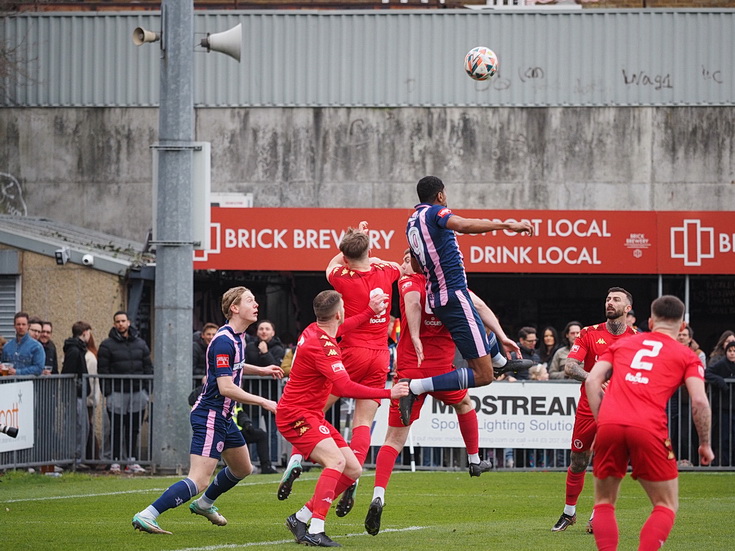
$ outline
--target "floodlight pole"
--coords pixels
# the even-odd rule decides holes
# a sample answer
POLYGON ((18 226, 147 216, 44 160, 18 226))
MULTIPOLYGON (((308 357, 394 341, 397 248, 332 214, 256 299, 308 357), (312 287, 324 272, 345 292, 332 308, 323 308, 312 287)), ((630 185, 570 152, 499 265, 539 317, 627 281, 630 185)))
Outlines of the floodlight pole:
POLYGON ((193 248, 192 237, 192 159, 195 146, 193 80, 193 0, 163 0, 161 12, 162 47, 159 119, 158 164, 155 243, 156 247, 154 377, 154 399, 152 417, 152 458, 156 469, 165 472, 183 472, 188 466, 190 435, 187 398, 192 388, 193 248))

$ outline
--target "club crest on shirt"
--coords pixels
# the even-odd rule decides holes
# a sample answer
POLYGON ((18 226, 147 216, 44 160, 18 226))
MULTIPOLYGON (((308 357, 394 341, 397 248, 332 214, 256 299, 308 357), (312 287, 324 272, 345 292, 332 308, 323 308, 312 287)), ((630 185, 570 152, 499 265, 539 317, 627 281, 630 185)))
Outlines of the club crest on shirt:
POLYGON ((229 356, 226 354, 218 354, 220 355, 216 355, 216 368, 228 368, 230 365, 229 360, 229 356))
POLYGON ((333 372, 337 373, 335 372, 343 371, 345 370, 344 366, 342 362, 337 362, 331 365, 333 372))

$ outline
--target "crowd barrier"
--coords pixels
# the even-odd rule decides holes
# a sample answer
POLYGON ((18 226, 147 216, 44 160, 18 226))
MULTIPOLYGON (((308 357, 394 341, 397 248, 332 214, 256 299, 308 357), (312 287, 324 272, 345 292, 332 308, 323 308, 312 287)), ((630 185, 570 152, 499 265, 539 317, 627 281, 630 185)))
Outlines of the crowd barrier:
MULTIPOLYGON (((153 472, 151 420, 155 412, 155 393, 152 376, 86 375, 80 378, 64 374, 38 377, 0 377, 0 424, 20 428, 16 439, 0 432, 0 469, 38 468, 52 471, 54 466, 70 469, 87 468, 105 469, 115 462, 122 467, 136 463, 153 472), (77 399, 78 388, 85 399, 77 399)), ((535 382, 499 383, 469 391, 478 412, 481 454, 498 468, 520 468, 536 470, 565 470, 569 463, 569 446, 576 402, 580 384, 572 381, 535 382)), ((682 469, 708 469, 735 470, 733 389, 735 382, 731 379, 725 392, 707 386, 712 406, 712 443, 716 458, 713 466, 699 467, 697 454, 698 438, 692 422, 688 394, 681 388, 672 398, 668 410, 672 446, 682 469)), ((438 470, 466 469, 467 458, 452 409, 429 398, 396 465, 397 469, 438 470)), ((285 466, 291 448, 276 431, 273 415, 256 407, 247 407, 253 423, 268 434, 271 459, 274 466, 285 466)), ((327 418, 349 439, 354 400, 341 398, 327 414, 327 418)), ((278 400, 284 383, 259 377, 243 377, 243 387, 250 392, 278 400)), ((387 401, 383 402, 372 429, 372 441, 365 467, 372 468, 387 425, 387 401)), ((255 446, 250 445, 254 465, 260 465, 255 446)))

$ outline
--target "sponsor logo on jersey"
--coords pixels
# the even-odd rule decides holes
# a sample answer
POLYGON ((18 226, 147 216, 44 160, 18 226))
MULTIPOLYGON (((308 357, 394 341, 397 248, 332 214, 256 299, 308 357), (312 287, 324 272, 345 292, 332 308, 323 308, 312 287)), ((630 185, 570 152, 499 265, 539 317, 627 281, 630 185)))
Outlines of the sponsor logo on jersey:
POLYGON ((582 449, 583 447, 583 442, 579 439, 575 439, 573 442, 573 447, 576 449, 582 449))
POLYGON ((571 347, 570 354, 577 352, 579 349, 580 348, 579 345, 575 344, 571 347))
POLYGON ((448 208, 445 207, 438 212, 437 216, 441 218, 442 218, 452 213, 452 211, 448 208))
POLYGON ((229 355, 225 354, 218 354, 220 355, 216 355, 216 368, 228 368, 230 365, 229 355))
POLYGON ((641 374, 642 373, 638 372, 634 375, 627 373, 624 380, 636 384, 649 384, 649 379, 641 374))
POLYGON ((379 316, 381 315, 377 315, 371 318, 370 317, 369 323, 372 324, 379 324, 386 323, 388 318, 384 316, 380 317, 379 316))
MULTIPOLYGON (((319 428, 319 431, 323 434, 327 435, 331 433, 330 432, 329 428, 323 425, 322 424, 319 428)), ((331 503, 331 500, 330 501, 331 503)))
POLYGON ((401 285, 401 290, 404 290, 408 288, 413 286, 413 282, 409 280, 410 281, 407 281, 401 285))
POLYGON ((332 363, 331 367, 334 373, 345 370, 344 366, 342 362, 338 362, 333 364, 332 363))
POLYGON ((425 320, 424 323, 425 326, 431 326, 438 327, 443 325, 441 321, 434 318, 430 319, 432 320, 425 320))

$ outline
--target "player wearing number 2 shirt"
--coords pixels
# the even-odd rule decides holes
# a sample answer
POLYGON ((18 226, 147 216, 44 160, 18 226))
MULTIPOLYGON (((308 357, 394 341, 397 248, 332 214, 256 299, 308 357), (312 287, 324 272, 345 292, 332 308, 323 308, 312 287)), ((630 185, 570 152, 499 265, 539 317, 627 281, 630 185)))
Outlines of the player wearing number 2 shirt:
POLYGON ((651 304, 652 332, 639 334, 616 342, 603 352, 586 381, 589 404, 598 424, 594 463, 595 489, 595 540, 599 550, 617 550, 619 536, 615 514, 615 505, 620 485, 630 463, 632 467, 632 477, 640 482, 654 507, 640 533, 639 551, 656 550, 663 546, 673 526, 678 505, 678 468, 668 435, 666 404, 679 386, 685 384, 692 402, 692 414, 699 437, 700 464, 709 464, 714 457, 709 442, 710 410, 704 385, 704 367, 695 353, 677 342, 676 337, 684 327, 684 304, 676 296, 664 295, 651 304), (607 390, 603 392, 603 384, 609 380, 607 390))
MULTIPOLYGON (((632 296, 624 288, 614 287, 609 289, 605 302, 606 322, 583 328, 571 349, 566 361, 565 368, 567 375, 583 383, 600 355, 616 340, 635 334, 634 330, 626 325, 626 314, 632 307, 632 296)), ((566 498, 564 512, 552 529, 553 533, 563 531, 576 522, 576 504, 584 486, 585 474, 592 455, 592 447, 596 432, 596 425, 588 404, 586 392, 583 384, 575 418, 571 447, 570 462, 566 479, 566 498)), ((587 531, 592 533, 592 517, 587 526, 587 531)))

